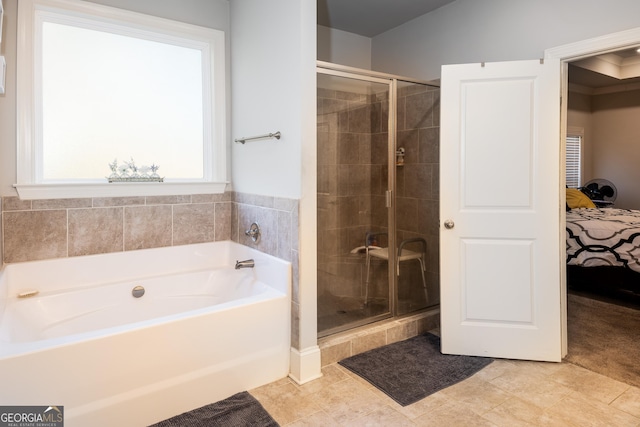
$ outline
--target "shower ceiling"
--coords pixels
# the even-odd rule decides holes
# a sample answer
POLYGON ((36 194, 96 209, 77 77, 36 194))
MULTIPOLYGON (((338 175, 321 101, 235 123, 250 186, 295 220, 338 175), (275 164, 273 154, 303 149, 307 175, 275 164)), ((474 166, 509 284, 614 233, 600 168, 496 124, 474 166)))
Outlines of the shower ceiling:
POLYGON ((450 3, 456 0, 317 0, 317 16, 318 24, 324 26, 368 37, 373 37, 450 3))

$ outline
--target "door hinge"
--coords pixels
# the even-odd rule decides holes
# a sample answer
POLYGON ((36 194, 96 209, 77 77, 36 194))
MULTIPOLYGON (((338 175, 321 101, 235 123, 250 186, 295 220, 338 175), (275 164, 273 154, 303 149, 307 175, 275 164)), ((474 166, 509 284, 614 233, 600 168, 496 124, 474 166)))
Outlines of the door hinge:
POLYGON ((385 194, 386 200, 386 208, 391 208, 392 206, 392 192, 391 190, 387 190, 385 194))

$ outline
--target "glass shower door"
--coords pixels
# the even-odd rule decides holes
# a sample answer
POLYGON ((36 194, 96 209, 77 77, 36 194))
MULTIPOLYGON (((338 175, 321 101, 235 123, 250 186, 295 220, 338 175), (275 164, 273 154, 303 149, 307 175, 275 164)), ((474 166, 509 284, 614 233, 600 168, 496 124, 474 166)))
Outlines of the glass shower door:
POLYGON ((371 254, 375 251, 384 251, 395 232, 389 229, 390 218, 387 198, 389 187, 389 147, 394 145, 389 133, 391 93, 392 82, 384 79, 348 75, 338 71, 318 71, 318 154, 318 335, 324 336, 392 316, 392 311, 389 260, 371 254))
POLYGON ((435 305, 439 303, 439 280, 438 273, 439 229, 438 225, 439 199, 439 88, 430 85, 398 80, 396 100, 397 118, 395 193, 394 204, 396 243, 399 250, 402 246, 405 255, 399 265, 399 273, 396 280, 396 315, 403 315, 435 305), (422 260, 416 257, 423 253, 422 260))

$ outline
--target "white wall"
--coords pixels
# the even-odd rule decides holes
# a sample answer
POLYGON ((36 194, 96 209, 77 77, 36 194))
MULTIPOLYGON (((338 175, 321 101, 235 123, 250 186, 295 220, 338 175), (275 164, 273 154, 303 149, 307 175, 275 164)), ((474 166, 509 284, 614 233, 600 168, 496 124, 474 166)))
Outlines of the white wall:
POLYGON ((441 66, 445 64, 500 61, 542 58, 546 49, 640 26, 640 2, 636 0, 481 0, 458 0, 454 2, 372 39, 372 66, 374 70, 409 76, 426 80, 439 78, 441 66))
POLYGON ((228 0, 181 0, 178 2, 171 0, 84 0, 91 2, 133 11, 187 23, 227 31, 229 19, 228 12, 228 0))
POLYGON ((594 138, 592 127, 591 95, 579 92, 569 91, 568 97, 567 114, 567 124, 568 128, 579 128, 583 130, 582 163, 582 175, 581 173, 582 185, 593 178, 592 157, 594 138))
POLYGON ((294 322, 293 333, 299 333, 299 349, 292 349, 291 376, 298 381, 305 382, 320 375, 320 353, 317 346, 316 217, 316 4, 314 0, 230 0, 232 67, 232 139, 280 131, 283 138, 250 141, 245 144, 232 144, 232 187, 236 192, 299 199, 299 240, 291 245, 299 245, 299 310, 292 310, 299 320, 294 322))
POLYGON ((304 115, 308 106, 303 104, 312 101, 315 109, 315 21, 313 25, 313 46, 306 44, 308 28, 301 18, 302 3, 316 3, 312 0, 278 0, 266 2, 262 0, 231 0, 232 53, 232 139, 265 134, 279 131, 283 134, 280 140, 268 139, 232 145, 232 179, 234 191, 298 199, 301 194, 301 153, 304 115), (313 85, 313 94, 309 93, 305 85, 313 85), (313 100, 305 99, 304 94, 313 95, 313 100))
MULTIPOLYGON (((5 55, 7 64, 6 89, 6 95, 0 95, 0 196, 6 196, 17 195, 12 186, 16 180, 16 111, 15 107, 16 97, 16 68, 17 0, 3 0, 5 11, 3 35, 0 54, 5 55)), ((221 30, 228 34, 229 28, 229 4, 227 0, 182 0, 178 2, 171 0, 91 0, 92 2, 170 19, 221 30)), ((227 70, 229 70, 229 46, 227 40, 227 70)))
POLYGON ((364 69, 371 69, 371 38, 339 30, 333 29, 323 26, 317 26, 317 60, 364 69))
POLYGON ((592 98, 593 154, 593 178, 603 178, 612 181, 618 189, 618 197, 615 202, 615 207, 627 209, 640 209, 640 189, 637 185, 640 181, 640 132, 640 91, 634 91, 595 95, 592 98))
POLYGON ((16 80, 16 40, 17 0, 3 0, 4 14, 3 33, 2 42, 0 46, 0 55, 4 55, 7 62, 5 95, 0 95, 0 196, 15 195, 15 191, 11 186, 16 180, 16 96, 15 84, 16 80))

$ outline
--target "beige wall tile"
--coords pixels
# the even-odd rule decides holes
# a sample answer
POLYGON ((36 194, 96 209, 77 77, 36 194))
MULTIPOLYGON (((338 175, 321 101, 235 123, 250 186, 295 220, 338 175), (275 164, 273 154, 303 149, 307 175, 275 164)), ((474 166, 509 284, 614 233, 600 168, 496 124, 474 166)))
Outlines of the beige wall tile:
POLYGON ((418 94, 407 96, 406 101, 406 124, 407 128, 419 128, 430 127, 434 125, 434 121, 433 118, 435 109, 434 100, 434 92, 424 92, 418 94))
POLYGON ((2 229, 3 231, 2 222, 2 198, 0 198, 0 269, 4 263, 3 256, 4 251, 3 250, 3 234, 2 229))
POLYGON ((299 303, 299 292, 300 288, 299 273, 299 252, 296 250, 292 250, 292 261, 291 259, 292 267, 292 300, 297 303, 299 303))
POLYGON ((232 199, 232 193, 227 191, 227 192, 220 194, 195 194, 191 196, 191 203, 203 203, 226 202, 230 202, 232 199))
POLYGON ((123 206, 137 206, 145 204, 145 197, 108 197, 104 198, 93 198, 93 207, 100 207, 123 206))
POLYGON ((195 204, 177 205, 173 207, 173 245, 179 245, 208 242, 214 241, 215 229, 215 203, 207 203, 205 204, 195 204))
POLYGON ((239 242, 242 244, 274 256, 278 256, 277 252, 278 244, 280 237, 278 233, 278 210, 263 208, 259 206, 242 204, 238 206, 238 216, 239 242), (253 242, 250 237, 245 235, 245 231, 255 222, 260 226, 261 236, 257 243, 253 242))
POLYGON ((48 210, 46 211, 32 211, 4 212, 2 217, 4 233, 4 262, 20 262, 24 261, 66 257, 67 253, 67 210, 48 210))
POLYGON ((410 322, 405 322, 400 324, 396 326, 390 327, 387 331, 387 344, 402 341, 417 335, 417 321, 410 322))
POLYGON ((417 334, 422 334, 437 328, 440 326, 440 316, 439 312, 424 318, 417 321, 417 334))
POLYGON ((326 366, 337 362, 351 356, 351 342, 349 341, 334 344, 321 347, 321 365, 326 366))
POLYGON ((124 244, 125 250, 131 250, 160 247, 171 246, 172 242, 172 206, 168 205, 157 205, 155 206, 125 207, 124 216, 124 244))
POLYGON ((352 350, 354 355, 382 346, 386 344, 386 331, 382 330, 374 333, 367 334, 363 336, 354 338, 352 342, 352 350))
POLYGON ((88 208, 92 206, 92 199, 88 198, 75 198, 71 199, 52 199, 32 200, 32 210, 45 209, 55 209, 78 208, 88 208))
POLYGON ((86 209, 73 209, 69 210, 69 256, 76 256, 116 252, 123 251, 123 207, 114 207, 112 208, 86 209))
POLYGON ((230 202, 223 203, 215 203, 215 233, 214 240, 216 241, 231 240, 231 227, 232 211, 230 202))
POLYGON ((2 197, 2 210, 4 211, 27 210, 31 210, 32 203, 31 200, 21 200, 17 197, 2 197))
POLYGON ((146 205, 165 204, 180 204, 191 203, 191 195, 171 195, 167 196, 146 196, 146 205))
POLYGON ((292 261, 291 241, 292 231, 291 233, 292 224, 292 220, 290 212, 281 211, 277 211, 278 231, 278 244, 276 256, 287 261, 292 261))

